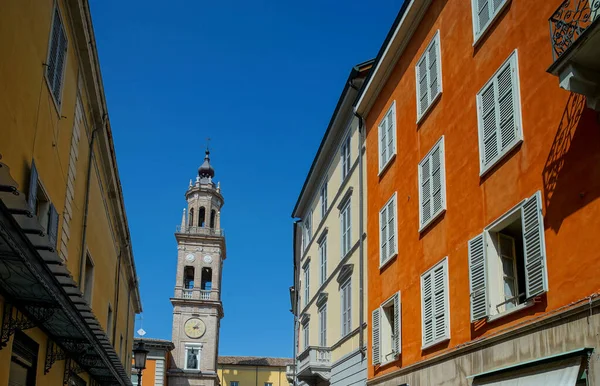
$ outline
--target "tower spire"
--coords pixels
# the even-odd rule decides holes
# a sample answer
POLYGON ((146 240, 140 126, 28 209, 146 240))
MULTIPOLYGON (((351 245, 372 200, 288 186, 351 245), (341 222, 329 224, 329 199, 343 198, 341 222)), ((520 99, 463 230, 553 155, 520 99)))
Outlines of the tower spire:
POLYGON ((184 208, 183 211, 182 217, 181 224, 180 228, 182 232, 185 232, 186 226, 186 208, 184 208))
POLYGON ((203 163, 198 170, 198 174, 201 180, 202 179, 210 179, 214 178, 215 172, 213 168, 210 164, 210 152, 208 144, 208 141, 210 141, 210 137, 207 140, 207 146, 206 148, 204 161, 203 163))

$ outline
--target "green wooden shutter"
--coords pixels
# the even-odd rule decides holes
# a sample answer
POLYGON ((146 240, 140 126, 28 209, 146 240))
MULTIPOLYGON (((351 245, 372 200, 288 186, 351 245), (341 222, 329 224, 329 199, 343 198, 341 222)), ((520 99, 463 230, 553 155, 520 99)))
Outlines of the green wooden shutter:
POLYGON ((31 165, 29 185, 28 200, 28 204, 30 209, 35 216, 35 212, 37 204, 37 200, 38 178, 38 174, 36 166, 34 161, 32 161, 31 165))
POLYGON ((372 361, 373 365, 381 364, 380 341, 380 308, 376 308, 372 313, 372 361))
POLYGON ((58 228, 59 216, 57 211, 54 205, 50 204, 49 216, 48 229, 48 234, 49 240, 52 246, 52 247, 56 247, 57 243, 58 228))
POLYGON ((468 243, 469 269, 470 289, 471 322, 488 317, 489 311, 487 293, 487 271, 486 252, 485 235, 482 233, 471 239, 468 243))
POLYGON ((535 297, 547 291, 547 281, 546 262, 544 232, 541 202, 541 193, 538 191, 522 205, 522 222, 524 249, 526 292, 527 298, 535 297))

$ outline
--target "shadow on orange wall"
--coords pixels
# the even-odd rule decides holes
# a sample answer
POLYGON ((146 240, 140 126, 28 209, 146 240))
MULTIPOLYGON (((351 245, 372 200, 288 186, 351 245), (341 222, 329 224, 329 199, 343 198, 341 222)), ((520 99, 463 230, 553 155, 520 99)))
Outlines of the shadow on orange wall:
POLYGON ((586 108, 586 98, 578 94, 571 93, 566 105, 542 173, 543 180, 544 200, 546 208, 545 224, 557 234, 564 219, 599 197, 600 193, 600 153, 597 149, 600 145, 600 126, 598 122, 599 114, 591 109, 586 108))

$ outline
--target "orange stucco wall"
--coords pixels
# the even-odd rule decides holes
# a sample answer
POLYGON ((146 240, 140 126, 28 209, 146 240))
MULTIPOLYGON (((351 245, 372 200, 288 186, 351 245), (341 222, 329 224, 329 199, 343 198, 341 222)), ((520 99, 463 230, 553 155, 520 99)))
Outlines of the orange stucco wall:
MULTIPOLYGON (((558 79, 545 71, 553 61, 549 34, 548 19, 563 0, 513 0, 479 43, 474 48, 470 0, 434 0, 366 118, 368 211, 368 314, 397 291, 401 290, 402 312, 402 353, 397 361, 382 367, 373 367, 369 356, 368 374, 370 378, 442 353, 470 340, 493 333, 590 295, 600 289, 600 239, 596 234, 600 227, 600 122, 597 112, 584 108, 584 99, 559 88, 558 79), (467 242, 512 207, 538 190, 542 191, 549 290, 539 304, 492 323, 470 324, 469 281, 467 242), (484 176, 480 178, 476 94, 516 48, 519 66, 523 143, 484 176), (448 259, 450 317, 450 341, 425 350, 421 350, 421 308, 420 275, 447 255, 448 259), (443 134, 445 138, 446 186, 447 211, 434 224, 419 235, 419 217, 418 164, 443 134), (440 31, 443 89, 442 96, 421 123, 417 124, 415 80, 415 64, 438 29, 440 31), (383 269, 379 269, 379 226, 378 213, 394 192, 397 192, 398 220, 398 257, 383 269), (397 155, 383 175, 378 176, 378 124, 395 99, 397 116, 397 155)), ((369 348, 373 344, 369 333, 369 348)))

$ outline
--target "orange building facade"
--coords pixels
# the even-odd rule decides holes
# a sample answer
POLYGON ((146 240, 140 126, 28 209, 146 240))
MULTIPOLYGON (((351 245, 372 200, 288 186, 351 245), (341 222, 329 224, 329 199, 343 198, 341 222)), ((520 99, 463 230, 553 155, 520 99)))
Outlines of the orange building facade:
POLYGON ((145 386, 165 386, 168 384, 166 375, 169 368, 169 364, 171 360, 171 352, 174 348, 174 344, 170 341, 150 338, 144 339, 136 338, 133 344, 137 345, 142 340, 146 349, 149 351, 146 363, 146 367, 141 374, 141 381, 138 379, 139 375, 133 366, 135 361, 132 358, 132 369, 131 380, 133 385, 136 386, 140 383, 145 386))
POLYGON ((369 359, 368 376, 370 385, 488 385, 521 384, 600 385, 599 337, 600 239, 595 235, 600 228, 600 129, 598 74, 600 70, 600 2, 549 0, 406 0, 354 105, 366 134, 368 266, 369 359))

